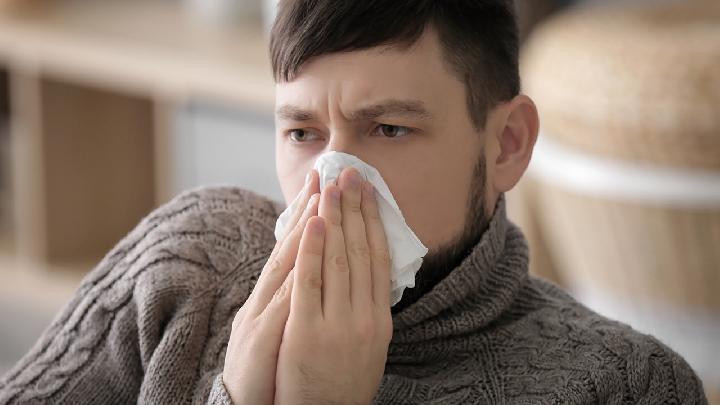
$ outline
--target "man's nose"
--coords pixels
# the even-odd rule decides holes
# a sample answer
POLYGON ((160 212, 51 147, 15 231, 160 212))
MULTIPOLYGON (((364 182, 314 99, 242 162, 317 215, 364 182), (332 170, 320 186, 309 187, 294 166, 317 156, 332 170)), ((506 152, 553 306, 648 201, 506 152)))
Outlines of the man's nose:
POLYGON ((336 131, 331 134, 327 147, 327 151, 333 151, 342 152, 353 155, 358 156, 360 145, 354 134, 347 130, 345 131, 336 131))

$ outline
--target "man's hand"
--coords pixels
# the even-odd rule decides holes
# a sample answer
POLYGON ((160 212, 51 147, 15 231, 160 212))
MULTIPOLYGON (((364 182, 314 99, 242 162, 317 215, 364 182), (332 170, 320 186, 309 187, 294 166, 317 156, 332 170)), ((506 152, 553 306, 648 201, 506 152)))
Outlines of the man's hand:
POLYGON ((318 213, 319 188, 317 172, 313 170, 302 192, 303 196, 287 228, 286 236, 277 242, 251 294, 235 316, 226 353, 223 375, 223 382, 234 404, 270 405, 274 402, 276 371, 279 347, 290 308, 290 300, 293 281, 292 267, 294 267, 302 234, 308 219, 318 213))
POLYGON ((328 185, 321 194, 318 217, 310 218, 301 240, 295 268, 289 318, 285 327, 278 359, 275 404, 370 404, 381 382, 392 332, 392 321, 390 307, 390 260, 385 233, 379 215, 373 188, 370 183, 363 181, 356 169, 344 169, 339 178, 339 185, 328 185))

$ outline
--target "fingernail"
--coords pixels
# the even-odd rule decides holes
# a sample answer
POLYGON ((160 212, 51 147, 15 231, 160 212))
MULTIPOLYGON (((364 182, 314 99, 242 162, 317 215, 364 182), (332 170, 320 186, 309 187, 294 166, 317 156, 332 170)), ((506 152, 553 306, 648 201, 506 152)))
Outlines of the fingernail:
POLYGON ((305 184, 308 184, 310 182, 312 171, 306 174, 305 180, 305 184))

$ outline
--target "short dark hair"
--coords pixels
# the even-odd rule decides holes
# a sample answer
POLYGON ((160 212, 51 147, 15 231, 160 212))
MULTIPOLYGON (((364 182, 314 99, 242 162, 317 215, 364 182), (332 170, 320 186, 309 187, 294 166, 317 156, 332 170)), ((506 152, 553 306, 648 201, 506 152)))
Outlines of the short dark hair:
POLYGON ((298 73, 302 65, 310 59, 324 54, 365 49, 383 45, 407 47, 416 42, 428 25, 432 25, 437 31, 449 65, 457 77, 465 83, 469 115, 476 128, 481 129, 485 127, 488 110, 501 102, 510 100, 521 91, 518 67, 518 31, 513 0, 282 0, 278 7, 278 13, 271 31, 270 54, 274 78, 277 82, 291 81, 298 73))

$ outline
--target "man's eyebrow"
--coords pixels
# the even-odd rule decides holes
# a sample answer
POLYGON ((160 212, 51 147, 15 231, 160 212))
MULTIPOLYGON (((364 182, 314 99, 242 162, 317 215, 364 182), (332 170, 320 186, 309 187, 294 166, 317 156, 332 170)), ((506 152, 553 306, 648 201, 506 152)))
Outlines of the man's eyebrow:
POLYGON ((362 108, 350 114, 350 119, 355 120, 372 120, 384 116, 402 116, 411 118, 428 119, 432 117, 422 101, 416 100, 408 100, 391 99, 384 100, 362 108))
MULTIPOLYGON (((427 119, 431 118, 431 114, 427 109, 422 101, 416 100, 409 100, 389 99, 372 104, 361 108, 349 114, 349 118, 354 121, 363 120, 373 120, 385 116, 403 116, 411 118, 427 119)), ((283 105, 276 110, 276 115, 281 119, 300 122, 316 120, 315 114, 311 111, 292 105, 283 105)))
POLYGON ((276 110, 276 115, 281 119, 293 121, 311 121, 316 119, 315 115, 310 111, 291 105, 283 105, 276 110))

